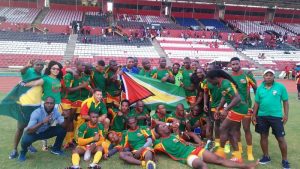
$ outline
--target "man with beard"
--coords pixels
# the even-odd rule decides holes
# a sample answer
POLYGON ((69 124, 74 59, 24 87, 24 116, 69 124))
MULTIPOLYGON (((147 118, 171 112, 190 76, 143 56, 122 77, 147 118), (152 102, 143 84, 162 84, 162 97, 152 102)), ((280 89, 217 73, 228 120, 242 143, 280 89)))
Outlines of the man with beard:
MULTIPOLYGON (((230 61, 231 66, 232 70, 231 75, 234 80, 237 84, 238 88, 238 91, 241 97, 242 101, 246 102, 248 105, 248 113, 242 121, 242 125, 245 133, 245 136, 247 144, 247 156, 249 161, 253 161, 254 159, 252 151, 252 136, 250 128, 251 123, 252 109, 252 103, 250 93, 250 88, 252 87, 255 94, 257 86, 256 85, 256 81, 253 76, 252 73, 247 73, 241 69, 240 63, 240 59, 237 57, 232 57, 230 61)), ((242 149, 241 136, 240 136, 238 144, 239 145, 239 149, 242 153, 242 149)))
POLYGON ((159 60, 159 68, 154 70, 152 70, 151 75, 152 78, 160 80, 162 82, 172 82, 174 81, 174 77, 171 71, 169 71, 166 67, 166 59, 165 57, 161 57, 159 60))

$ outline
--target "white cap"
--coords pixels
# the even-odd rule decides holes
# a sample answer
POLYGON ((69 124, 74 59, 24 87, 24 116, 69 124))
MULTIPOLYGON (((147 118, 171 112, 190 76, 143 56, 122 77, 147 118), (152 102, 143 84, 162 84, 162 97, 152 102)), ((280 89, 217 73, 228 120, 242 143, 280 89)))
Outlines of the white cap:
POLYGON ((274 75, 275 75, 275 71, 271 69, 268 69, 264 71, 263 75, 264 75, 269 72, 270 72, 274 75))

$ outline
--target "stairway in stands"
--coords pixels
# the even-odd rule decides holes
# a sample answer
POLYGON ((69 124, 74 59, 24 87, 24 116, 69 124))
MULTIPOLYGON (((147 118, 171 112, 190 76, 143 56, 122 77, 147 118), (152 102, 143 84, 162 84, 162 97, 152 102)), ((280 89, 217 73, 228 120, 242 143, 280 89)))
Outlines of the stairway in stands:
POLYGON ((74 55, 76 44, 78 36, 78 34, 71 34, 69 38, 69 39, 66 49, 63 59, 63 61, 69 60, 70 61, 71 61, 74 55))
POLYGON ((171 64, 172 64, 170 59, 161 47, 157 40, 154 38, 152 41, 150 40, 155 49, 159 55, 161 57, 165 57, 167 62, 167 66, 171 66, 171 64))
POLYGON ((41 24, 44 19, 48 13, 50 9, 48 8, 43 8, 33 22, 32 25, 36 25, 41 24))

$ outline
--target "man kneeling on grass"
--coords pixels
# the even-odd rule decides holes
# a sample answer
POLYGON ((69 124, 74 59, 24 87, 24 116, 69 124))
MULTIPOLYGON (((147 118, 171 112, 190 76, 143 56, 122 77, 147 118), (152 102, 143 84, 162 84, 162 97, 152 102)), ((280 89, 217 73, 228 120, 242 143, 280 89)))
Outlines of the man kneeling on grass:
POLYGON ((259 162, 246 164, 242 163, 237 163, 220 157, 209 151, 208 151, 201 147, 195 147, 185 142, 176 135, 175 134, 171 134, 171 130, 169 128, 166 124, 160 124, 155 126, 155 131, 156 135, 161 138, 155 141, 155 148, 154 146, 155 151, 162 152, 166 154, 174 160, 184 162, 182 163, 187 163, 190 167, 195 168, 199 168, 204 169, 208 168, 207 164, 213 164, 231 168, 254 169, 258 164, 259 162))
POLYGON ((22 149, 19 156, 19 161, 25 161, 26 159, 26 154, 28 150, 28 147, 34 142, 38 140, 43 140, 48 139, 53 137, 57 137, 51 151, 52 154, 58 155, 62 155, 64 151, 61 151, 61 147, 65 136, 66 134, 66 129, 65 131, 66 124, 63 116, 59 113, 57 108, 55 108, 55 99, 50 96, 45 99, 44 105, 43 105, 35 110, 31 115, 30 120, 26 128, 23 136, 21 141, 21 145, 22 149), (51 126, 56 122, 57 126, 51 126))
POLYGON ((85 161, 89 161, 91 154, 91 153, 95 153, 93 161, 89 166, 88 168, 93 169, 98 169, 102 168, 98 164, 102 156, 103 147, 101 146, 105 139, 102 134, 104 130, 104 126, 100 123, 98 123, 98 120, 99 114, 94 112, 90 112, 89 117, 90 115, 90 121, 84 123, 79 127, 78 132, 77 139, 78 137, 78 145, 75 150, 73 150, 72 158, 72 162, 73 166, 69 167, 69 169, 79 169, 80 155, 84 155, 84 159, 85 161))

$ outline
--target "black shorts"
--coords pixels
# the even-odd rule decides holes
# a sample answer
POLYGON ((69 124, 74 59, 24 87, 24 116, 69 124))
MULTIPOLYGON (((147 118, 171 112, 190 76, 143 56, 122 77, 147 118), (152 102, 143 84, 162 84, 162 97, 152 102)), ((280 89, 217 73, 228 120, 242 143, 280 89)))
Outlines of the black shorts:
POLYGON ((297 88, 299 94, 300 92, 300 84, 297 84, 297 88))
POLYGON ((255 127, 255 131, 260 134, 267 134, 269 133, 269 129, 271 126, 272 130, 272 134, 274 134, 276 138, 277 137, 284 137, 285 135, 285 133, 282 119, 281 117, 263 116, 258 116, 257 119, 257 123, 255 127))

